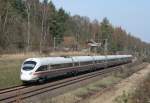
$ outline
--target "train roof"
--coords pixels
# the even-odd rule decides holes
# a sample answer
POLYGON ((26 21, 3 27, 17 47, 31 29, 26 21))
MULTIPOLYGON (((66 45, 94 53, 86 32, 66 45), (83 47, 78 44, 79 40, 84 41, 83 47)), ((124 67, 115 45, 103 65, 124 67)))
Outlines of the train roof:
POLYGON ((25 61, 34 61, 40 64, 45 65, 49 65, 47 64, 51 65, 55 64, 68 63, 72 63, 72 59, 71 58, 57 57, 44 57, 40 58, 30 58, 25 61))
POLYGON ((80 62, 85 62, 97 60, 104 60, 109 59, 107 60, 112 59, 114 59, 119 58, 117 59, 121 58, 132 57, 132 55, 108 55, 106 56, 77 56, 63 57, 48 57, 34 58, 30 58, 25 60, 25 62, 28 61, 34 61, 42 65, 48 65, 61 64, 65 63, 80 62))

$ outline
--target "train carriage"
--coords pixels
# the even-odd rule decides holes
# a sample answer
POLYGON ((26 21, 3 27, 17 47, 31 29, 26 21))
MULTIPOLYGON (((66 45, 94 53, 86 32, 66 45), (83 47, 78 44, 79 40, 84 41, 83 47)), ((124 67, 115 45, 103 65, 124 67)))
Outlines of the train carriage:
POLYGON ((122 64, 124 64, 132 61, 132 55, 108 55, 104 56, 80 56, 62 57, 52 57, 34 58, 30 58, 24 61, 21 68, 21 75, 20 77, 23 82, 27 82, 36 81, 46 80, 48 78, 54 77, 62 75, 66 75, 70 73, 82 72, 86 71, 90 71, 99 69, 103 69, 103 68, 117 65, 122 64))

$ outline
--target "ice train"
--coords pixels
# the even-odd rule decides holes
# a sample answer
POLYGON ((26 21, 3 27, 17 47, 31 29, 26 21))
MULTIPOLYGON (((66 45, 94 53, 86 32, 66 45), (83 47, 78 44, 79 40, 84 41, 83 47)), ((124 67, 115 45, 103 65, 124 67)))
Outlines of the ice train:
POLYGON ((66 75, 70 73, 74 73, 88 71, 92 71, 96 70, 103 69, 107 66, 107 67, 124 64, 127 63, 132 62, 133 55, 107 55, 105 56, 79 56, 61 57, 50 57, 34 58, 30 58, 25 60, 22 65, 21 69, 21 73, 20 75, 21 81, 26 82, 40 81, 44 81, 48 78, 56 77, 62 75, 66 75))

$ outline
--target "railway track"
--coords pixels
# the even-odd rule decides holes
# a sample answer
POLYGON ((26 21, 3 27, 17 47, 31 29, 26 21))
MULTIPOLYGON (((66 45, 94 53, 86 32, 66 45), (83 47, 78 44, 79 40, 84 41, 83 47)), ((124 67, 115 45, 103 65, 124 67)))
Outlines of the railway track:
POLYGON ((17 85, 19 86, 7 87, 9 88, 0 89, 0 94, 4 94, 5 93, 14 91, 26 88, 28 87, 23 85, 17 85))
POLYGON ((10 103, 18 101, 16 100, 21 100, 21 101, 30 97, 32 97, 48 92, 70 85, 74 84, 78 82, 83 82, 81 81, 87 80, 93 78, 95 78, 99 76, 103 76, 110 72, 120 70, 119 66, 115 67, 113 67, 111 68, 98 71, 78 76, 69 78, 62 80, 58 81, 45 84, 41 85, 29 86, 30 87, 23 86, 19 86, 15 88, 9 88, 7 91, 7 89, 0 91, 0 102, 5 103, 10 103))

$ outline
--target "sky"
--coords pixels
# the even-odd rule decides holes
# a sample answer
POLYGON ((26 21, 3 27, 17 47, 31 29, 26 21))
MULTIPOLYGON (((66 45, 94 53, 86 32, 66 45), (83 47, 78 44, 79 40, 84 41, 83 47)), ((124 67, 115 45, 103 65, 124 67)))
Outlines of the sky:
POLYGON ((150 0, 52 0, 56 7, 58 9, 62 7, 65 11, 71 14, 72 16, 77 14, 81 16, 86 16, 90 18, 92 20, 96 19, 101 22, 104 17, 107 17, 111 23, 115 26, 120 26, 128 32, 137 37, 138 37, 144 41, 149 42, 150 44, 150 0))

